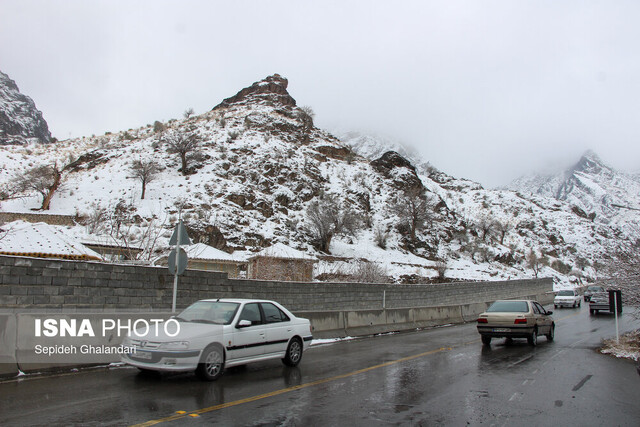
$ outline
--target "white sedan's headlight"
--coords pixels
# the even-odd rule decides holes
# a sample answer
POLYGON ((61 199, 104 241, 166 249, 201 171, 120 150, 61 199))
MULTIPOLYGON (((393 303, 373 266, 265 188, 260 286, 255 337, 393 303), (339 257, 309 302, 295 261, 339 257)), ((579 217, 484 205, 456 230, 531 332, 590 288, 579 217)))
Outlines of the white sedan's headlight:
POLYGON ((184 350, 189 348, 189 341, 170 341, 172 342, 167 342, 160 344, 159 349, 174 350, 184 350))

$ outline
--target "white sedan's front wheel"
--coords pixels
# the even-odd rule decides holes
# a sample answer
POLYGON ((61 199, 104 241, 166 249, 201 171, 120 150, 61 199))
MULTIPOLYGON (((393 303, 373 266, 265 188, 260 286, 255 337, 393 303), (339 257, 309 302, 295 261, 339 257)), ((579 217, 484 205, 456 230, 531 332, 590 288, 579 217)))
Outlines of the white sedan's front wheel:
POLYGON ((222 349, 216 345, 212 345, 204 350, 195 373, 201 378, 208 381, 213 381, 219 378, 224 372, 224 355, 222 349))

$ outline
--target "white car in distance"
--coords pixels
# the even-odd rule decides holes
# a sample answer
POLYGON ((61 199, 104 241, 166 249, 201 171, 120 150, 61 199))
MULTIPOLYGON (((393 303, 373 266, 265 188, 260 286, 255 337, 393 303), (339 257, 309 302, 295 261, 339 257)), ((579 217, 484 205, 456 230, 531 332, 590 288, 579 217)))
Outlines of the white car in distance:
POLYGON ((559 290, 554 299, 554 308, 563 307, 580 307, 582 299, 578 292, 574 290, 559 290))
POLYGON ((122 361, 143 371, 195 371, 200 378, 211 381, 220 377, 226 368, 261 361, 280 358, 285 365, 296 366, 300 363, 303 353, 310 345, 312 338, 311 326, 309 320, 297 317, 277 302, 265 300, 241 299, 210 299, 195 302, 173 318, 178 322, 179 331, 169 332, 161 328, 157 331, 152 328, 140 337, 134 332, 124 339, 122 346, 135 350, 123 356, 122 361))

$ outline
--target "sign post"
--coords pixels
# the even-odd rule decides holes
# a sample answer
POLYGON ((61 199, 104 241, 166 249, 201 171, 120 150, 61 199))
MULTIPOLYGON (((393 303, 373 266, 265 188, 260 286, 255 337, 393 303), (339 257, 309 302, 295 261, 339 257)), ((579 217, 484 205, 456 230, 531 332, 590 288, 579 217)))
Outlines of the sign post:
POLYGON ((174 274, 174 278, 172 304, 172 312, 176 313, 176 305, 178 282, 178 276, 182 274, 186 268, 188 260, 186 252, 179 246, 184 245, 190 245, 191 242, 188 236, 186 228, 180 219, 178 224, 173 234, 170 239, 169 244, 171 246, 175 245, 176 247, 170 254, 168 260, 168 267, 170 273, 174 274))

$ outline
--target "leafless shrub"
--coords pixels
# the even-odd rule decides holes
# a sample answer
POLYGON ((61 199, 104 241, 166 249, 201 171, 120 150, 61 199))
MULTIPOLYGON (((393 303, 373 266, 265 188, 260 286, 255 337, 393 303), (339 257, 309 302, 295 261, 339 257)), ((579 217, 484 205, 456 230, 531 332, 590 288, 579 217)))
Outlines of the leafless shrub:
POLYGON ((194 113, 194 109, 192 108, 188 108, 188 109, 184 111, 183 115, 185 119, 189 119, 194 113))
POLYGON ((438 279, 445 279, 445 274, 448 268, 448 264, 447 260, 443 259, 441 259, 436 261, 435 265, 435 269, 438 274, 438 279))
POLYGON ((363 261, 362 260, 357 262, 350 277, 354 282, 363 283, 389 283, 390 279, 385 268, 375 262, 363 261))
POLYGON ((392 211, 399 219, 398 228, 401 231, 405 231, 409 236, 410 243, 416 243, 416 234, 434 219, 434 205, 433 201, 427 194, 422 191, 416 190, 402 192, 391 206, 392 211))
POLYGON ((153 126, 153 130, 155 133, 159 133, 164 131, 165 129, 165 127, 163 123, 159 121, 155 121, 153 126))
POLYGON ((128 260, 144 260, 149 261, 154 254, 158 239, 164 233, 167 220, 167 215, 161 220, 154 216, 146 220, 137 215, 135 206, 121 198, 116 204, 106 208, 96 206, 85 219, 85 225, 90 233, 107 235, 115 247, 120 247, 123 254, 128 260))
POLYGON ((238 131, 232 131, 228 133, 229 141, 235 141, 238 137, 240 134, 240 132, 238 131))
POLYGON ((83 223, 86 228, 87 233, 92 234, 98 234, 104 231, 105 226, 107 221, 109 217, 109 213, 107 208, 94 204, 91 208, 90 212, 83 218, 83 223))
POLYGON ((386 249, 389 235, 389 232, 385 230, 382 226, 379 226, 375 228, 374 233, 374 240, 377 246, 383 249, 386 249))
POLYGON ((350 209, 344 206, 335 196, 325 195, 324 198, 312 202, 309 206, 306 213, 308 226, 308 230, 312 237, 312 245, 321 252, 330 253, 330 246, 332 238, 336 235, 354 235, 360 227, 360 221, 357 215, 350 209))

